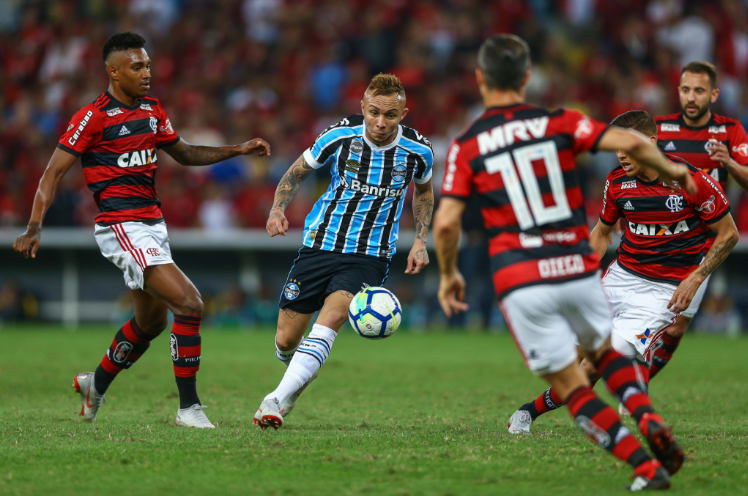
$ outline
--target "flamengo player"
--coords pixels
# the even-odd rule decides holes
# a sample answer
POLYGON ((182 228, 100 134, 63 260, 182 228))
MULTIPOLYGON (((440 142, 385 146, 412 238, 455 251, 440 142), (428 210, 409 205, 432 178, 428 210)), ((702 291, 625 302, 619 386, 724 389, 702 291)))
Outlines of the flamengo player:
POLYGON ((167 309, 174 313, 174 321, 170 338, 171 352, 180 401, 176 419, 177 425, 202 428, 215 427, 205 415, 196 391, 196 374, 200 366, 201 340, 199 332, 203 305, 199 292, 172 260, 167 233, 154 182, 158 165, 156 149, 162 148, 182 165, 205 165, 243 154, 270 154, 269 144, 257 138, 238 145, 213 147, 190 145, 178 136, 157 99, 145 96, 150 88, 151 68, 143 37, 132 32, 112 35, 103 48, 103 56, 110 83, 107 90, 97 100, 77 111, 60 140, 39 183, 26 232, 16 239, 14 249, 28 258, 35 258, 40 244, 42 219, 53 199, 58 183, 80 156, 85 178, 99 208, 95 221, 95 238, 103 255, 124 272, 125 283, 131 291, 135 314, 116 334, 95 372, 81 373, 74 377, 74 387, 80 394, 82 406, 81 414, 86 421, 94 422, 106 390, 120 371, 131 366, 147 349, 151 341, 163 331, 167 324, 167 309))
MULTIPOLYGON (((723 190, 727 191, 728 172, 743 189, 748 189, 748 136, 740 121, 711 112, 711 105, 720 97, 717 85, 717 71, 714 65, 708 62, 695 61, 688 64, 682 69, 678 91, 681 112, 665 116, 655 117, 658 133, 658 147, 665 152, 675 154, 708 173, 719 182, 723 190)), ((687 328, 689 320, 679 319, 662 334, 654 347, 650 367, 650 375, 654 376, 669 362, 687 328)), ((713 241, 710 236, 706 244, 707 250, 713 241)))
POLYGON ((513 35, 499 35, 485 41, 479 50, 476 76, 486 110, 450 147, 442 189, 442 199, 435 217, 434 234, 440 273, 438 299, 447 316, 467 308, 464 302, 465 282, 457 268, 458 244, 465 202, 473 195, 479 198, 485 227, 491 237, 489 247, 494 284, 503 313, 528 367, 547 381, 565 401, 578 426, 601 447, 635 468, 631 490, 666 488, 670 485, 668 472, 675 473, 683 463, 683 451, 653 409, 637 361, 610 348, 611 317, 598 274, 599 256, 590 248, 581 191, 577 179, 574 157, 588 150, 625 150, 628 154, 693 191, 695 187, 686 167, 669 162, 646 137, 628 130, 603 125, 573 110, 551 111, 523 103, 529 76, 529 49, 525 41, 513 35), (639 428, 658 459, 652 459, 621 422, 616 411, 598 399, 577 360, 575 341, 601 374, 610 390, 632 411, 639 428))
MULTIPOLYGON (((691 168, 691 175, 700 188, 695 196, 664 186, 657 172, 618 151, 619 166, 608 175, 605 185, 600 219, 590 235, 590 243, 601 258, 610 242, 615 224, 623 218, 624 228, 617 259, 608 268, 603 278, 603 287, 614 314, 612 337, 612 346, 621 353, 635 352, 638 358, 646 362, 652 360, 653 345, 666 330, 677 322, 686 327, 698 309, 706 287, 706 279, 728 255, 740 237, 729 210, 729 204, 721 188, 714 179, 698 169, 691 168), (714 236, 712 245, 703 258, 707 236, 711 232, 714 236)), ((531 423, 540 415, 563 404, 555 390, 549 388, 536 399, 522 406, 510 417, 509 433, 529 433, 531 423)), ((656 143, 657 135, 655 122, 646 111, 634 110, 617 116, 610 124, 639 131, 656 143)), ((590 370, 589 364, 583 364, 586 370, 590 370)))

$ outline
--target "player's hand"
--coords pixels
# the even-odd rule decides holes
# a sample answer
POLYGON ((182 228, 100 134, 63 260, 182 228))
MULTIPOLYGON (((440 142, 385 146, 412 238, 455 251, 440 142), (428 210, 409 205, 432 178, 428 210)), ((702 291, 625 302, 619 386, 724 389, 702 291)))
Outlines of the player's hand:
POLYGON ((284 212, 280 208, 276 207, 271 209, 266 226, 266 230, 271 237, 278 235, 284 235, 288 232, 289 224, 284 212))
POLYGON ((14 250, 22 254, 26 258, 35 258, 40 245, 40 241, 41 229, 37 226, 32 225, 26 228, 28 229, 23 234, 16 238, 13 247, 14 250))
POLYGON ((466 283, 461 273, 455 270, 454 272, 447 274, 441 274, 437 296, 440 305, 446 316, 450 317, 460 312, 468 311, 469 307, 464 301, 466 283))
POLYGON ((680 283, 676 289, 668 305, 668 309, 672 312, 677 314, 686 310, 690 304, 696 292, 704 279, 694 272, 692 272, 689 276, 680 283))
POLYGON ((728 148, 725 144, 713 139, 709 140, 710 160, 718 162, 725 167, 727 167, 731 159, 728 148))
POLYGON ((268 142, 263 139, 259 138, 254 138, 240 145, 240 154, 246 155, 269 156, 271 155, 271 148, 268 142))
POLYGON ((422 269, 426 267, 429 263, 429 258, 425 242, 417 238, 416 238, 408 256, 405 274, 414 275, 420 273, 422 269))
POLYGON ((676 183, 681 188, 691 195, 697 193, 698 189, 690 173, 688 168, 684 165, 671 162, 671 166, 668 178, 665 178, 666 183, 676 183))

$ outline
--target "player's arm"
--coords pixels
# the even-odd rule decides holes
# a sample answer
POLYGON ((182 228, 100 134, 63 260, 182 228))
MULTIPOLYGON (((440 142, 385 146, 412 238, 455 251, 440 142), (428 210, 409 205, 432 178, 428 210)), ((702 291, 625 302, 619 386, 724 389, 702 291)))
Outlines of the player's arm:
POLYGON ((288 230, 289 225, 284 213, 299 188, 301 183, 315 169, 306 162, 302 154, 289 168, 280 180, 276 188, 274 198, 273 205, 270 211, 266 226, 266 230, 271 237, 278 235, 285 235, 288 230))
POLYGON ((683 311, 688 307, 694 295, 701 284, 727 257, 740 238, 732 215, 728 213, 715 222, 708 224, 710 230, 716 234, 713 244, 700 265, 685 279, 679 284, 670 301, 668 308, 675 313, 683 311))
POLYGON ((612 241, 612 237, 614 228, 614 225, 608 225, 598 218, 598 221, 590 233, 590 244, 592 248, 598 255, 602 259, 608 247, 612 241))
POLYGON ((643 134, 631 129, 624 129, 613 126, 607 129, 601 137, 597 147, 599 150, 612 151, 621 150, 639 162, 656 170, 663 179, 677 182, 688 192, 693 194, 698 190, 686 166, 669 161, 651 141, 643 134))
POLYGON ((457 313, 468 309, 468 305, 464 302, 465 292, 465 282, 457 267, 458 253, 458 246, 461 230, 461 221, 465 206, 465 202, 459 199, 451 197, 442 197, 434 219, 433 233, 440 276, 438 295, 438 300, 445 314, 449 317, 457 313))
POLYGON ((164 146, 163 149, 175 160, 182 165, 193 166, 209 165, 230 158, 240 155, 250 155, 265 156, 271 154, 270 145, 264 140, 260 138, 254 138, 241 144, 221 146, 212 146, 194 145, 187 142, 181 137, 177 142, 171 145, 164 146))
POLYGON ((415 183, 415 187, 412 206, 415 224, 415 240, 408 256, 407 265, 405 272, 407 274, 417 274, 430 263, 426 246, 429 227, 431 223, 434 203, 434 196, 432 182, 430 178, 428 181, 422 184, 415 183))
POLYGON ((716 141, 710 141, 710 160, 717 162, 719 162, 744 190, 748 190, 748 167, 742 165, 732 158, 727 147, 724 143, 714 140, 716 141))
POLYGON ((25 258, 35 258, 40 244, 41 227, 43 219, 54 198, 60 181, 76 161, 77 156, 57 147, 51 157, 38 185, 34 198, 31 214, 28 222, 26 231, 15 240, 13 247, 15 251, 23 254, 25 258))

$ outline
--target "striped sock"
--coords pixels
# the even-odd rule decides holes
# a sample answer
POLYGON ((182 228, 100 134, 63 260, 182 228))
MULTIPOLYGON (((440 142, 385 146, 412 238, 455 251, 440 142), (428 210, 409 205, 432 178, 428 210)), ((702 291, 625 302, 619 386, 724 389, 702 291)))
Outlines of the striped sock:
POLYGON ((655 348, 651 358, 651 362, 649 368, 649 376, 650 380, 660 372, 670 361, 681 340, 682 336, 678 337, 671 336, 664 331, 660 336, 657 343, 654 344, 655 348))
POLYGON ((94 373, 94 383, 97 393, 103 394, 120 371, 130 367, 148 348, 152 339, 157 336, 147 334, 139 328, 134 317, 121 327, 115 335, 111 344, 94 373))
POLYGON ((627 428, 621 424, 620 419, 615 410, 599 399, 591 387, 583 386, 574 390, 569 396, 566 401, 569 410, 576 423, 585 434, 602 448, 608 451, 617 458, 636 468, 652 459, 627 428))
POLYGON ((638 422, 644 414, 654 412, 647 390, 648 370, 644 365, 610 348, 596 363, 597 369, 605 381, 610 392, 615 395, 638 422))
POLYGON ((333 329, 315 323, 309 335, 303 339, 296 350, 281 381, 275 390, 265 398, 274 397, 282 404, 292 395, 305 386, 315 378, 330 352, 337 334, 333 329))
POLYGON ((199 333, 201 316, 174 315, 174 321, 170 338, 170 346, 176 382, 179 391, 180 401, 180 408, 186 408, 200 402, 196 390, 196 375, 200 367, 201 351, 201 337, 199 333))
POLYGON ((288 366, 290 363, 298 347, 298 346, 288 350, 281 350, 276 343, 275 346, 276 352, 275 354, 277 359, 281 361, 284 365, 288 366))
POLYGON ((539 416, 549 411, 554 410, 560 407, 565 403, 562 400, 550 386, 537 398, 533 401, 526 403, 519 408, 519 410, 525 410, 529 412, 533 421, 539 416))

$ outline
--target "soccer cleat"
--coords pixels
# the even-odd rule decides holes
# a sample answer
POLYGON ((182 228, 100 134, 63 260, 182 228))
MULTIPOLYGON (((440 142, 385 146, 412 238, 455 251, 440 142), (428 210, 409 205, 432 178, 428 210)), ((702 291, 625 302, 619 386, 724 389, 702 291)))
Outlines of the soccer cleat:
POLYGON ((253 423, 264 430, 268 427, 272 427, 276 430, 283 425, 283 417, 280 405, 277 399, 273 397, 263 400, 253 418, 253 423))
POLYGON ((512 434, 530 434, 530 428, 532 421, 530 413, 526 410, 517 410, 511 416, 507 425, 508 427, 508 432, 512 434))
POLYGON ((679 471, 684 461, 684 452, 672 435, 671 430, 662 424, 658 415, 651 413, 645 413, 640 420, 639 425, 641 432, 646 438, 650 448, 655 456, 663 465, 670 475, 673 475, 679 471))
POLYGON ((104 401, 104 394, 98 394, 95 389, 93 372, 82 372, 73 377, 73 389, 80 394, 82 404, 80 415, 84 420, 92 423, 96 423, 96 416, 99 408, 104 401))
POLYGON ((664 490, 670 488, 670 479, 667 472, 658 460, 650 460, 637 466, 632 476, 634 480, 631 485, 627 486, 628 491, 659 490, 664 490))
POLYGON ((183 409, 178 409, 176 417, 176 425, 184 427, 203 428, 212 429, 216 427, 209 420, 203 411, 205 407, 198 403, 196 403, 191 406, 183 409))

